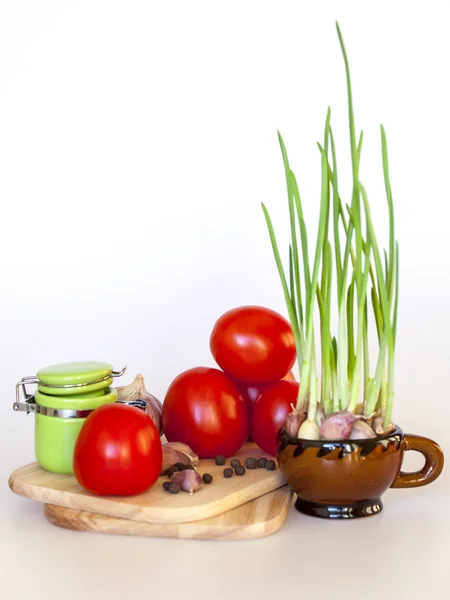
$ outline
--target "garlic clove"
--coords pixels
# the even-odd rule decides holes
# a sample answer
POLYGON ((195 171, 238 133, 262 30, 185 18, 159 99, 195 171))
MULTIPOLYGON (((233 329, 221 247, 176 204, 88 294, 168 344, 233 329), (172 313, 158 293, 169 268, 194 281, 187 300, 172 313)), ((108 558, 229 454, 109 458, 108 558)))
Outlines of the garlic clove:
POLYGON ((285 428, 288 435, 294 438, 297 438, 299 429, 302 424, 306 419, 306 413, 297 411, 294 407, 292 412, 288 414, 286 419, 285 428))
POLYGON ((353 440, 368 439, 372 439, 378 437, 370 425, 362 420, 356 420, 353 424, 349 437, 349 439, 353 440))
POLYGON ((122 402, 129 403, 140 399, 145 401, 147 405, 145 411, 150 417, 155 424, 161 436, 163 432, 162 425, 162 405, 160 401, 146 390, 143 376, 138 373, 132 383, 126 386, 117 387, 117 400, 122 402))
POLYGON ((348 439, 353 425, 359 418, 358 416, 348 411, 338 411, 340 412, 333 413, 327 416, 320 427, 320 439, 333 440, 337 440, 348 439))
POLYGON ((173 474, 170 480, 172 482, 178 483, 182 490, 190 494, 194 492, 199 490, 203 485, 201 476, 196 470, 188 469, 183 471, 177 472, 173 474))
POLYGON ((163 458, 161 474, 165 474, 166 470, 178 462, 188 465, 195 466, 199 464, 199 458, 187 445, 180 442, 170 442, 166 444, 163 444, 162 448, 163 452, 163 458))
POLYGON ((168 446, 177 452, 180 457, 180 462, 184 462, 193 466, 197 466, 199 463, 199 457, 188 445, 181 442, 170 442, 164 445, 168 446), (184 461, 187 460, 188 462, 184 461))
POLYGON ((161 471, 161 474, 165 474, 166 471, 177 462, 181 462, 180 458, 177 452, 166 444, 162 446, 163 456, 161 471))
POLYGON ((319 427, 315 421, 313 420, 306 419, 302 424, 299 429, 297 437, 301 439, 312 440, 319 440, 319 427))

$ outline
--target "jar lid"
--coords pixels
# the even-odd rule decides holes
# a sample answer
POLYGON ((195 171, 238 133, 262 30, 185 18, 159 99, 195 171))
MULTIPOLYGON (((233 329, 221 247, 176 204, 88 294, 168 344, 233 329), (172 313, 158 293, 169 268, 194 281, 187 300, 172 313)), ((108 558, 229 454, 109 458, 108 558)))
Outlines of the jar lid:
MULTIPOLYGON (((91 399, 99 405, 116 400, 117 394, 109 389, 115 378, 122 376, 126 370, 126 366, 119 371, 115 371, 110 363, 94 361, 79 361, 77 362, 61 363, 45 367, 38 371, 37 375, 23 377, 16 385, 16 400, 13 405, 13 410, 29 413, 33 411, 34 396, 27 392, 26 386, 38 384, 36 393, 44 395, 44 402, 46 397, 52 397, 58 404, 58 399, 68 403, 73 401, 74 406, 91 399), (111 393, 116 394, 111 400, 111 393)), ((53 401, 47 400, 47 404, 42 405, 48 408, 54 408, 53 401)))
POLYGON ((45 394, 38 390, 35 393, 34 400, 39 405, 48 408, 64 410, 66 409, 83 410, 93 410, 103 405, 116 402, 117 398, 117 390, 114 388, 107 388, 106 390, 102 390, 92 393, 80 394, 63 397, 45 394))
POLYGON ((89 361, 77 361, 79 362, 62 363, 46 367, 37 372, 38 385, 38 390, 46 394, 58 396, 65 396, 105 389, 113 383, 115 373, 111 364, 105 362, 89 361))
POLYGON ((81 384, 87 384, 102 379, 104 379, 111 375, 113 368, 111 364, 105 362, 89 361, 80 361, 74 362, 62 363, 48 366, 41 369, 36 373, 40 384, 51 386, 59 386, 81 384))

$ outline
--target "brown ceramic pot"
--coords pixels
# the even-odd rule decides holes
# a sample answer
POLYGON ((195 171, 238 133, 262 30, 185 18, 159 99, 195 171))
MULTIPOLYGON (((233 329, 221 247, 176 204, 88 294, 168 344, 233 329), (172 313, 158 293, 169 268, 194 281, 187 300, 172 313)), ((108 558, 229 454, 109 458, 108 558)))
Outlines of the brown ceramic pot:
POLYGON ((297 495, 296 508, 301 512, 309 515, 326 518, 353 518, 373 515, 382 511, 381 495, 389 488, 401 488, 427 485, 436 479, 442 471, 444 460, 442 449, 433 441, 416 435, 405 434, 398 428, 389 435, 375 439, 328 441, 314 441, 289 437, 284 428, 279 431, 277 444, 279 466, 286 478, 289 485, 297 495), (411 450, 419 452, 425 457, 425 465, 421 470, 411 473, 402 473, 401 468, 404 452, 411 450))

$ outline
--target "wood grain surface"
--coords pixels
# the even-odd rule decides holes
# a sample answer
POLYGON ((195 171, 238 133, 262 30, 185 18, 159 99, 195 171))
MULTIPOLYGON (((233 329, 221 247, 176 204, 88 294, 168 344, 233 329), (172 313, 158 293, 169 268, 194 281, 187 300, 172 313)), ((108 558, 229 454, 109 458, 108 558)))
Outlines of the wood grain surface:
POLYGON ((281 528, 285 520, 292 501, 292 491, 287 485, 220 515, 208 519, 187 523, 147 523, 111 517, 83 511, 46 504, 44 508, 45 515, 49 522, 60 527, 77 531, 110 534, 173 538, 219 540, 241 540, 259 538, 273 534, 281 528))
MULTIPOLYGON (((223 467, 215 465, 214 459, 201 460, 197 469, 200 474, 211 473, 214 479, 212 483, 191 495, 184 492, 177 494, 170 494, 162 489, 162 483, 168 479, 163 476, 146 493, 129 497, 104 497, 93 495, 82 488, 73 475, 64 475, 51 473, 44 470, 36 463, 19 468, 10 475, 9 484, 12 491, 20 495, 40 502, 113 517, 149 523, 184 523, 210 518, 231 510, 279 488, 287 483, 278 468, 272 472, 265 469, 247 470, 244 476, 234 475, 230 478, 223 478, 223 467)), ((245 445, 236 456, 243 462, 246 457, 253 456, 257 458, 263 456, 263 452, 251 443, 245 445)))

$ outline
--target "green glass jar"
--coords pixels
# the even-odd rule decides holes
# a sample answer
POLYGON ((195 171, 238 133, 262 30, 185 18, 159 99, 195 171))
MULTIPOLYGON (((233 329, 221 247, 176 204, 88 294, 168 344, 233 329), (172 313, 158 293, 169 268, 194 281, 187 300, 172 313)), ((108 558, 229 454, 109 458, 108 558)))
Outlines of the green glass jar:
POLYGON ((16 401, 13 406, 14 411, 35 412, 35 453, 37 461, 43 469, 57 473, 73 474, 73 451, 78 434, 87 416, 98 407, 115 402, 117 398, 117 392, 111 385, 115 377, 121 376, 126 368, 119 372, 115 372, 109 363, 88 361, 52 365, 40 370, 35 376, 25 377, 16 385, 16 401), (37 388, 34 394, 27 394, 26 385, 36 384, 37 388))

